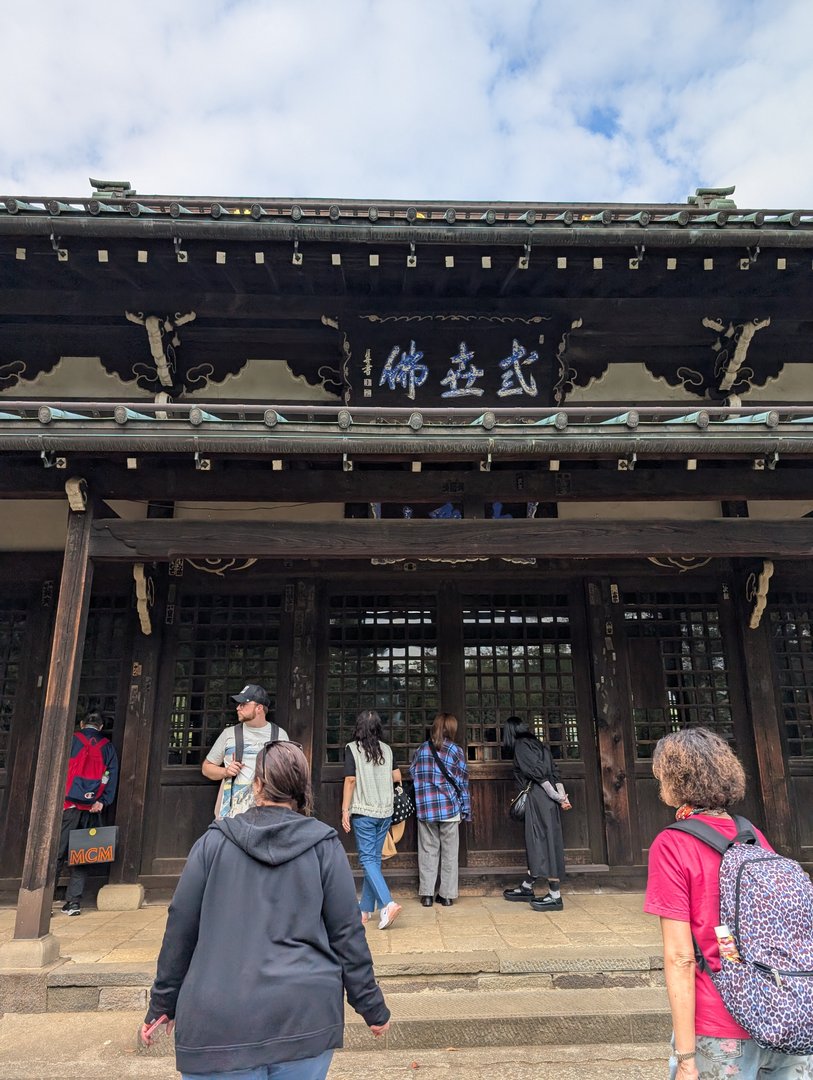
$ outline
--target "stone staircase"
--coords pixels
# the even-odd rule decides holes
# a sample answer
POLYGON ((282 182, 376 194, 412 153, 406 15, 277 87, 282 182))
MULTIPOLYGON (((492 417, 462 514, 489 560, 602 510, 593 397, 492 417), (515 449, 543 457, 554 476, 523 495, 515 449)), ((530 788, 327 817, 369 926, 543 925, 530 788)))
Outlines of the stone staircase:
MULTIPOLYGON (((376 958, 376 970, 394 1019, 388 1036, 373 1043, 364 1022, 350 1009, 347 1014, 346 1048, 367 1051, 594 1044, 666 1044, 671 1028, 660 956, 644 948, 632 949, 523 949, 444 953, 395 953, 376 958)), ((3 1008, 8 1012, 61 1013, 130 1011, 143 1014, 154 968, 136 964, 76 964, 68 962, 56 966, 41 979, 21 979, 15 988, 10 985, 11 974, 4 976, 3 1008)))

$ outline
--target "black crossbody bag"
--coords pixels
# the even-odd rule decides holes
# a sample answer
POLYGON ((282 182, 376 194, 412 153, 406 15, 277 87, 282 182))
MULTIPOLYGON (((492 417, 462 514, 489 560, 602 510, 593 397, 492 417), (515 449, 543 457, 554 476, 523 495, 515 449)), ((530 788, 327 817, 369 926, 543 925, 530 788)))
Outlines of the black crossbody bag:
POLYGON ((445 778, 451 785, 461 803, 462 810, 462 792, 459 786, 449 774, 431 740, 427 740, 429 747, 440 770, 445 778))

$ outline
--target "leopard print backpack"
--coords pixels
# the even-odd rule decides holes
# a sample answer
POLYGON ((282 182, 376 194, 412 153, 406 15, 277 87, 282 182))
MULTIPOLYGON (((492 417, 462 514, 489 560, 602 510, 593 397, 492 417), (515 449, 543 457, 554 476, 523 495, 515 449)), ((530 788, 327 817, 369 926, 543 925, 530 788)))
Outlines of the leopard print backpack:
POLYGON ((711 846, 722 856, 719 875, 720 895, 720 922, 730 929, 740 958, 722 957, 720 972, 713 972, 695 942, 698 966, 709 974, 731 1016, 764 1048, 792 1055, 813 1054, 813 883, 798 863, 762 848, 749 821, 734 815, 738 835, 731 841, 708 824, 689 819, 672 824, 669 828, 682 831, 711 846))

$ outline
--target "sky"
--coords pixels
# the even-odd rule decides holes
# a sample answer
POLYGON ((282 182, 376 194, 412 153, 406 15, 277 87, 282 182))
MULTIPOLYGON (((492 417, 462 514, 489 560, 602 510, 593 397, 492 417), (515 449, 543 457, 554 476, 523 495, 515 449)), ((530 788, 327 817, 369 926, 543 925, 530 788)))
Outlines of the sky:
POLYGON ((805 208, 812 206, 813 0, 142 0, 128 8, 82 1, 41 0, 16 7, 0 21, 0 194, 89 196, 88 177, 129 180, 140 193, 188 195, 464 201, 684 202, 697 186, 735 185, 738 207, 805 208))

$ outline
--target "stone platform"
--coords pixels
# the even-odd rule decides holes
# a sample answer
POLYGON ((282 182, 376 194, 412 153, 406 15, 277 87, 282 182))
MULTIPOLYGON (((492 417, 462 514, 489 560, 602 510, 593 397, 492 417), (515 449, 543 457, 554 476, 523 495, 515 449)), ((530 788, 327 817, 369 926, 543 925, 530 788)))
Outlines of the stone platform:
MULTIPOLYGON (((422 908, 414 897, 399 899, 405 908, 392 929, 380 932, 372 921, 366 932, 379 980, 393 1014, 392 1031, 377 1042, 352 1010, 347 1013, 346 1048, 375 1056, 420 1050, 594 1045, 641 1046, 664 1043, 670 1031, 657 920, 643 914, 641 893, 566 890, 564 912, 536 913, 526 905, 508 903, 499 897, 462 897, 452 908, 422 908)), ((120 1013, 143 1014, 166 919, 166 905, 149 905, 135 912, 119 913, 86 909, 78 919, 55 914, 51 931, 60 939, 61 959, 42 973, 0 971, 0 1010, 13 1014, 120 1013)), ((12 932, 13 910, 0 910, 0 942, 12 932)))

